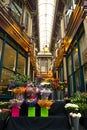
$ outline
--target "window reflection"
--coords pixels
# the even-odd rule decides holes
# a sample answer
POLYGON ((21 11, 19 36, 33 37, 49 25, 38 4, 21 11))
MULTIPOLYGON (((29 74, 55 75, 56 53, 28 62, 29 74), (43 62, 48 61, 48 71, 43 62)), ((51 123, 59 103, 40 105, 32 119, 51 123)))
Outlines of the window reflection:
POLYGON ((41 72, 47 72, 48 70, 48 60, 43 58, 42 60, 41 58, 41 63, 40 64, 41 68, 41 72))
POLYGON ((85 36, 84 34, 80 40, 80 46, 81 58, 82 64, 86 63, 87 61, 87 41, 85 36))
POLYGON ((78 69, 79 67, 79 62, 78 53, 78 49, 79 48, 75 47, 73 53, 73 57, 74 61, 73 59, 74 63, 74 71, 78 69))
POLYGON ((8 45, 5 45, 4 56, 3 62, 3 66, 9 69, 14 71, 15 69, 16 60, 15 62, 16 59, 16 52, 13 48, 8 45))
POLYGON ((83 68, 84 72, 84 76, 85 86, 85 91, 87 91, 87 63, 83 68))
POLYGON ((18 56, 18 67, 17 72, 21 74, 25 74, 25 59, 20 53, 18 56))
POLYGON ((11 11, 12 14, 17 21, 18 22, 20 23, 21 21, 20 22, 22 15, 22 4, 21 0, 15 0, 13 1, 12 1, 10 5, 11 11))
POLYGON ((29 20, 29 15, 26 11, 25 22, 25 28, 26 32, 28 32, 29 20))
POLYGON ((2 47, 2 40, 0 38, 0 59, 1 59, 2 47))
POLYGON ((81 84, 80 71, 80 70, 75 73, 76 84, 76 88, 79 90, 80 90, 81 84))
POLYGON ((2 73, 0 83, 0 94, 5 94, 9 92, 7 90, 9 85, 9 80, 10 78, 13 74, 14 73, 10 71, 5 69, 2 69, 2 73))
POLYGON ((73 76, 70 76, 69 80, 70 84, 70 91, 72 97, 74 94, 74 89, 73 80, 73 76))
POLYGON ((68 59, 68 68, 69 76, 72 72, 72 65, 71 54, 68 59))

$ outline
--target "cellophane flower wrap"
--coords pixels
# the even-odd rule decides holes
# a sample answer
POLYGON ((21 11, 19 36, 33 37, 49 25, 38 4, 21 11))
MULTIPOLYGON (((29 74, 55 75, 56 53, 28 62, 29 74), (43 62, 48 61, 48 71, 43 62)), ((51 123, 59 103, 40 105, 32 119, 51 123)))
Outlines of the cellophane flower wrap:
POLYGON ((40 90, 41 99, 48 99, 50 94, 52 93, 51 86, 52 85, 48 82, 44 82, 46 81, 43 82, 39 85, 42 85, 42 88, 40 90))
POLYGON ((9 102, 4 101, 0 101, 0 120, 4 120, 8 118, 11 112, 12 111, 8 108, 9 102))
POLYGON ((26 100, 25 101, 27 106, 35 106, 36 105, 38 100, 38 96, 39 92, 40 92, 38 87, 35 86, 35 83, 34 83, 30 82, 32 83, 27 84, 26 91, 26 100))
POLYGON ((50 82, 44 81, 39 84, 43 87, 40 88, 40 91, 41 99, 37 101, 39 102, 37 102, 40 107, 45 107, 46 109, 50 109, 50 108, 53 103, 53 101, 51 100, 49 100, 49 95, 52 93, 51 86, 50 82))
POLYGON ((10 106, 9 104, 9 107, 16 107, 20 108, 22 104, 24 101, 23 97, 20 101, 20 99, 11 99, 9 102, 10 106))

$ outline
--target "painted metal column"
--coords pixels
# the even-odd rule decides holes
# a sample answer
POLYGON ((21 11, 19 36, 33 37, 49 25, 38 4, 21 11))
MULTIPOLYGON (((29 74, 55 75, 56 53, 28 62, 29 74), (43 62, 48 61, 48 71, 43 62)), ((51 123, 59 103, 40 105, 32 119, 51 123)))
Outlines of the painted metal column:
POLYGON ((64 54, 63 61, 64 73, 64 81, 67 80, 67 76, 66 63, 66 54, 64 54))
POLYGON ((56 78, 58 78, 58 68, 56 68, 56 78))
POLYGON ((86 39, 87 37, 87 17, 86 15, 83 22, 85 33, 86 39))
POLYGON ((27 69, 28 67, 27 75, 31 76, 30 75, 30 51, 28 54, 28 66, 27 69))
POLYGON ((34 82, 35 70, 33 67, 33 82, 34 82))
MULTIPOLYGON (((63 69, 64 77, 64 81, 67 81, 67 72, 66 59, 66 54, 64 54, 63 59, 63 69)), ((65 88, 65 93, 69 92, 68 91, 68 87, 65 88)))

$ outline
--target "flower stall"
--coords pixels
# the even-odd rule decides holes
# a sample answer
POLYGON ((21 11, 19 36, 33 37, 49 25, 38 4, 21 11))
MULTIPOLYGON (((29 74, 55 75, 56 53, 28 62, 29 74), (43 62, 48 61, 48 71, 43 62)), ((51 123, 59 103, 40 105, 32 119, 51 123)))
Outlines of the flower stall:
MULTIPOLYGON (((51 107, 54 102, 54 100, 52 96, 54 91, 59 91, 64 92, 65 87, 65 83, 60 81, 58 78, 54 79, 55 78, 47 78, 39 77, 35 79, 35 82, 32 82, 28 76, 24 75, 17 74, 12 76, 10 81, 9 90, 11 90, 14 94, 14 98, 9 100, 9 107, 11 110, 11 116, 14 117, 18 117, 22 115, 20 111, 22 111, 21 106, 23 109, 23 105, 27 107, 25 107, 27 112, 26 116, 27 115, 29 117, 35 117, 37 115, 36 112, 36 106, 38 106, 40 110, 40 116, 45 117, 47 117, 49 115, 49 111, 51 107)), ((62 97, 60 99, 61 100, 64 98, 62 97)), ((57 99, 59 100, 59 98, 57 99)))

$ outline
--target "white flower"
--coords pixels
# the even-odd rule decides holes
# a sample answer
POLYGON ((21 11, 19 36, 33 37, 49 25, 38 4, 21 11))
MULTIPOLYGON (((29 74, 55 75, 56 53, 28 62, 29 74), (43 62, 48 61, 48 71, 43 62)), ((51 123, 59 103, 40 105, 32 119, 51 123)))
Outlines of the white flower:
POLYGON ((76 115, 80 118, 81 117, 81 113, 79 113, 76 115))
POLYGON ((65 106, 65 108, 70 108, 68 107, 75 108, 77 111, 79 107, 77 104, 75 104, 71 103, 67 103, 65 106))
POLYGON ((74 117, 77 117, 77 115, 78 114, 74 113, 73 112, 72 117, 76 118, 74 117))
POLYGON ((68 114, 74 118, 80 118, 81 117, 81 113, 74 113, 70 112, 72 113, 68 114))
POLYGON ((73 114, 71 111, 69 115, 72 116, 73 114))
POLYGON ((46 88, 43 89, 40 91, 42 95, 43 93, 47 94, 48 93, 49 94, 53 92, 49 89, 44 89, 46 88))
POLYGON ((41 82, 40 85, 49 85, 51 83, 47 82, 41 82))

